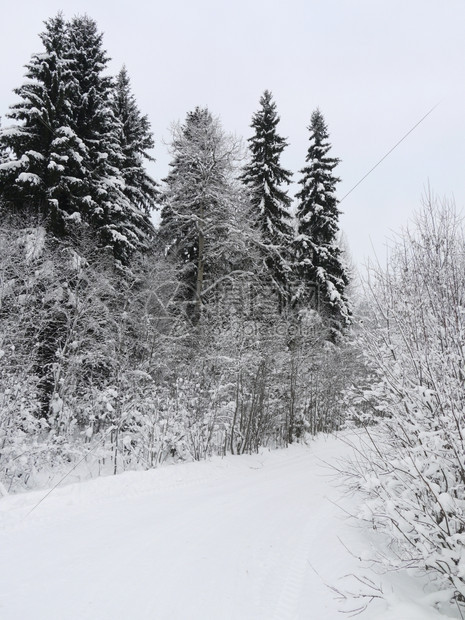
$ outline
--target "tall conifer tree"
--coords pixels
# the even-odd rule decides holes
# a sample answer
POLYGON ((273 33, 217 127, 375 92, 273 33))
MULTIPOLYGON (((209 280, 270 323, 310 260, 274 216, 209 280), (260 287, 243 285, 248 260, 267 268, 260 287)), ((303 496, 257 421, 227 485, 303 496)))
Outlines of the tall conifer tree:
POLYGON ((131 203, 139 208, 142 212, 149 213, 153 209, 159 194, 156 182, 149 176, 144 166, 144 160, 155 161, 148 151, 154 147, 153 136, 151 132, 150 123, 147 116, 141 114, 131 88, 129 76, 126 67, 123 67, 117 77, 114 92, 113 106, 115 117, 119 124, 119 138, 123 159, 120 167, 125 183, 124 193, 131 203))
POLYGON ((224 132, 218 119, 214 118, 208 109, 199 107, 188 113, 185 123, 175 128, 172 145, 173 160, 170 165, 171 169, 165 181, 166 186, 163 195, 163 205, 159 235, 166 252, 175 261, 179 279, 183 286, 180 296, 188 305, 190 318, 196 323, 200 317, 203 300, 203 291, 207 281, 211 283, 223 273, 230 256, 230 229, 233 211, 238 206, 234 199, 235 189, 233 185, 235 146, 224 132))
POLYGON ((2 129, 0 133, 0 141, 2 150, 8 157, 0 166, 0 190, 3 198, 9 206, 18 210, 37 213, 44 217, 50 217, 56 222, 57 211, 56 189, 69 164, 63 162, 59 152, 63 150, 63 143, 56 139, 64 136, 64 130, 69 124, 69 107, 67 103, 67 88, 70 78, 67 62, 67 26, 61 13, 45 22, 45 30, 40 36, 44 49, 43 53, 33 54, 30 61, 26 66, 26 82, 14 91, 20 98, 19 102, 11 106, 8 118, 16 121, 16 125, 2 129))
MULTIPOLYGON (((6 207, 42 217, 52 232, 66 237, 71 229, 82 222, 92 225, 102 243, 111 247, 117 259, 127 263, 132 252, 146 247, 153 230, 147 211, 149 207, 133 200, 135 192, 125 192, 126 160, 121 139, 121 125, 112 106, 114 82, 104 72, 109 60, 102 46, 102 36, 93 20, 86 16, 79 16, 67 23, 60 13, 45 23, 45 31, 40 36, 46 52, 33 55, 27 67, 27 82, 15 91, 21 101, 11 107, 9 117, 17 123, 0 131, 0 149, 9 159, 0 163, 0 193, 6 207)), ((133 177, 133 187, 140 180, 140 190, 145 193, 147 178, 133 177)))
POLYGON ((314 286, 318 287, 320 300, 326 313, 331 317, 334 330, 339 331, 350 321, 350 310, 345 290, 349 280, 347 270, 343 263, 341 250, 338 243, 340 213, 335 190, 340 179, 333 174, 339 160, 328 155, 331 147, 327 126, 321 112, 317 109, 312 114, 309 128, 310 134, 310 144, 306 158, 306 165, 301 171, 302 177, 299 184, 303 187, 296 196, 298 203, 296 212, 297 226, 297 236, 295 240, 296 269, 300 283, 298 294, 302 303, 308 302, 309 294, 314 294, 314 286))
POLYGON ((124 193, 125 183, 123 171, 124 165, 124 155, 119 137, 120 125, 117 119, 112 105, 114 84, 112 79, 104 73, 109 59, 102 45, 102 35, 98 30, 95 21, 86 16, 78 16, 71 21, 69 29, 70 35, 70 61, 73 83, 73 129, 85 145, 86 151, 82 175, 86 189, 83 206, 86 217, 97 229, 103 241, 111 247, 116 258, 126 263, 134 250, 146 248, 153 227, 146 213, 142 212, 124 193))
POLYGON ((283 168, 280 162, 281 155, 287 144, 286 140, 277 133, 277 126, 280 119, 271 93, 267 89, 260 100, 260 109, 254 114, 251 126, 255 134, 249 139, 250 161, 245 167, 242 179, 249 189, 253 222, 261 232, 266 246, 265 257, 266 263, 271 276, 282 293, 286 285, 289 271, 286 256, 292 237, 291 216, 289 211, 291 200, 284 188, 291 180, 291 172, 283 168))

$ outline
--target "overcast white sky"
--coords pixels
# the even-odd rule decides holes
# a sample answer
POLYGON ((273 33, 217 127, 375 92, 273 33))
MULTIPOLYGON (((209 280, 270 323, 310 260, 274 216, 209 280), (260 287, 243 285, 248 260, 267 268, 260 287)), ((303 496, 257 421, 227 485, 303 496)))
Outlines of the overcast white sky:
POLYGON ((123 2, 116 0, 24 0, 8 4, 8 16, 0 21, 0 54, 2 61, 0 88, 0 115, 4 115, 15 98, 11 90, 22 83, 23 67, 32 53, 42 49, 37 35, 43 28, 43 21, 63 9, 66 17, 86 13, 95 19, 104 33, 104 45, 112 59, 111 70, 116 73, 125 62, 142 112, 149 114, 155 138, 157 164, 150 170, 158 180, 167 173, 169 158, 164 142, 169 142, 169 125, 197 105, 208 105, 213 113, 220 116, 226 130, 246 138, 250 136, 249 124, 264 88, 273 92, 281 118, 280 131, 291 143, 283 157, 284 165, 296 172, 302 167, 308 146, 307 128, 312 110, 319 106, 329 126, 334 155, 343 159, 337 171, 342 179, 338 192, 340 198, 437 102, 441 104, 400 146, 340 205, 344 213, 341 222, 355 260, 361 265, 373 246, 380 257, 384 256, 384 240, 406 223, 419 204, 427 182, 439 196, 454 196, 460 210, 465 206, 465 0, 171 0, 164 2, 155 0, 123 2))

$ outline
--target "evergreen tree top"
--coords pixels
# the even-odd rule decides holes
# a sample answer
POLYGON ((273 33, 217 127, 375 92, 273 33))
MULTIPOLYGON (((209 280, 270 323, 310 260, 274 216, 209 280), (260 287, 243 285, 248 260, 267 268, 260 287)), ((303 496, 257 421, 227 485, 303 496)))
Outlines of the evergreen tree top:
POLYGON ((116 78, 113 99, 113 112, 119 126, 118 139, 122 155, 120 166, 125 183, 124 193, 132 203, 147 214, 154 208, 159 198, 158 185, 144 169, 144 160, 155 161, 148 151, 154 147, 154 141, 147 115, 142 115, 139 109, 134 95, 131 90, 131 85, 127 70, 124 65, 116 78))
POLYGON ((148 116, 140 113, 135 97, 131 90, 131 84, 128 72, 124 64, 116 79, 115 90, 115 105, 117 118, 122 124, 124 142, 123 149, 126 148, 146 159, 154 162, 154 158, 147 152, 154 147, 154 141, 148 116))
MULTIPOLYGON (((259 101, 261 108, 253 115, 252 120, 251 127, 255 129, 263 127, 266 127, 269 131, 271 127, 275 128, 281 119, 277 113, 277 107, 272 97, 272 92, 265 90, 259 101)), ((248 142, 253 142, 254 137, 251 137, 248 142)))
POLYGON ((290 183, 292 173, 281 166, 280 159, 281 155, 287 144, 287 140, 277 133, 277 126, 280 120, 270 91, 266 90, 260 99, 260 108, 253 116, 251 126, 254 130, 254 135, 248 140, 251 157, 249 162, 245 167, 241 178, 249 190, 253 212, 252 216, 268 241, 275 243, 280 243, 291 235, 292 230, 290 225, 291 217, 289 210, 292 201, 282 186, 290 183))
POLYGON ((49 54, 59 55, 64 53, 66 42, 65 37, 67 29, 67 23, 62 12, 60 10, 55 17, 50 18, 44 22, 45 29, 39 36, 46 51, 49 54))
POLYGON ((328 156, 331 146, 329 139, 329 134, 325 120, 320 110, 316 109, 312 114, 310 124, 308 128, 310 134, 309 138, 310 142, 306 157, 306 166, 301 170, 302 178, 298 181, 302 188, 295 196, 299 201, 297 209, 297 215, 299 222, 299 232, 302 233, 304 228, 308 233, 308 228, 305 224, 312 220, 312 236, 315 237, 318 228, 330 227, 322 235, 328 239, 333 237, 336 233, 339 213, 335 191, 336 186, 340 179, 333 174, 333 170, 339 164, 340 159, 328 156))
POLYGON ((255 130, 255 134, 248 139, 249 147, 253 157, 257 160, 256 163, 271 166, 277 176, 278 183, 289 183, 292 176, 291 172, 283 169, 279 164, 280 155, 288 144, 285 138, 279 135, 276 130, 277 126, 280 121, 280 117, 277 113, 276 103, 273 101, 271 92, 266 90, 260 99, 260 109, 253 115, 252 119, 251 128, 255 130))

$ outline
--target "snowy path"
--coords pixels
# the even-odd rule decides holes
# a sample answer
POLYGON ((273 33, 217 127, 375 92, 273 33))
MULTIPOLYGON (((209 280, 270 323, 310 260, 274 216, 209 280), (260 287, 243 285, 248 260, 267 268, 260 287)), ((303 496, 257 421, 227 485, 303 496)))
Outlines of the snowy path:
POLYGON ((333 438, 316 440, 309 448, 299 447, 253 456, 216 459, 209 463, 179 465, 149 472, 124 474, 60 488, 23 521, 24 516, 44 493, 31 493, 0 500, 0 619, 5 620, 146 620, 275 620, 297 619, 334 620, 340 617, 338 604, 324 582, 337 583, 338 577, 357 569, 357 561, 346 552, 338 538, 355 545, 362 535, 348 524, 332 501, 338 500, 339 492, 329 479, 319 459, 332 461, 348 449, 333 438))

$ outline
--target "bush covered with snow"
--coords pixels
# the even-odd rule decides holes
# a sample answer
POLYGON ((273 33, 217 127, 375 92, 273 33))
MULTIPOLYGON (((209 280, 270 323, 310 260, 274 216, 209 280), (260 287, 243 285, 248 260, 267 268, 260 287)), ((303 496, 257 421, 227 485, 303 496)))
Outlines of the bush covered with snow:
POLYGON ((417 219, 415 229, 404 234, 395 244, 387 270, 372 270, 369 280, 373 314, 367 319, 363 342, 368 361, 376 373, 377 381, 363 395, 357 394, 358 404, 366 397, 372 407, 373 417, 381 420, 377 428, 367 426, 367 439, 350 466, 348 474, 352 484, 367 497, 358 514, 378 529, 387 530, 392 540, 392 554, 386 562, 395 567, 409 566, 429 571, 436 575, 439 585, 460 602, 465 602, 465 331, 465 242, 463 224, 450 205, 429 199, 417 219))

